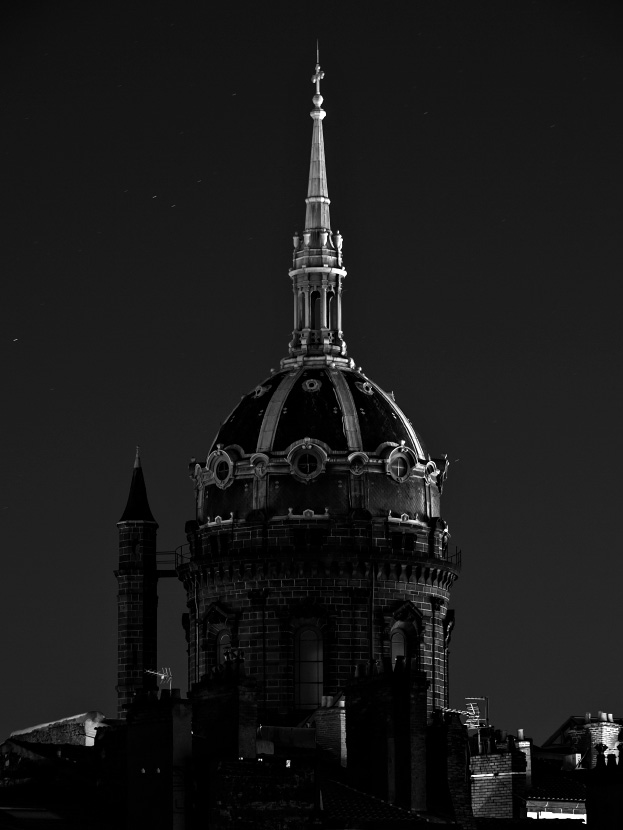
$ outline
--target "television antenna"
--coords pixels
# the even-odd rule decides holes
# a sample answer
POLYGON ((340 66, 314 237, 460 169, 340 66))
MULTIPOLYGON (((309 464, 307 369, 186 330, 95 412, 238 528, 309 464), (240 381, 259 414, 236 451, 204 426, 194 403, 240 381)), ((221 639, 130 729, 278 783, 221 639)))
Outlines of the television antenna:
POLYGON ((157 676, 159 680, 159 685, 164 686, 167 682, 169 690, 171 690, 172 680, 172 673, 170 667, 162 667, 164 668, 155 671, 153 670, 144 670, 148 673, 157 676))
POLYGON ((469 728, 474 728, 478 730, 489 727, 489 699, 485 696, 473 696, 465 698, 467 704, 468 718, 465 725, 469 728), (480 702, 484 702, 484 717, 481 709, 480 702))

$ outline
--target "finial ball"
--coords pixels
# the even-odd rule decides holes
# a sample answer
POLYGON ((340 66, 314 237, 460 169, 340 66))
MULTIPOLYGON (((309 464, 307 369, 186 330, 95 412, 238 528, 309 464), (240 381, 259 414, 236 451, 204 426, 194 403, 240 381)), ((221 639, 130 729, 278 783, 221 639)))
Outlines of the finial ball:
POLYGON ((313 96, 313 102, 316 107, 321 107, 324 99, 322 95, 318 94, 317 94, 313 96))

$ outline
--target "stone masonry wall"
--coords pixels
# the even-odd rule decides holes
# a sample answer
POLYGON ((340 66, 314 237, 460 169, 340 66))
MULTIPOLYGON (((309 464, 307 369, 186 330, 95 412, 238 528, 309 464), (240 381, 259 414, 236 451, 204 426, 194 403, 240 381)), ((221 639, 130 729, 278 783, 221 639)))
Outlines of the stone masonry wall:
POLYGON ((127 709, 133 698, 140 691, 157 688, 156 678, 144 671, 157 669, 157 598, 156 543, 157 524, 153 522, 127 521, 118 523, 119 535, 119 567, 115 573, 118 583, 118 717, 125 718, 127 709))
POLYGON ((29 742, 38 743, 85 745, 93 745, 94 740, 98 725, 105 717, 102 713, 94 711, 78 716, 36 726, 32 728, 13 732, 10 736, 29 742))
POLYGON ((525 797, 525 776, 526 762, 525 755, 519 751, 474 756, 470 759, 472 806, 474 817, 520 818, 525 797))
POLYGON ((450 589, 457 569, 440 557, 441 549, 435 542, 435 555, 431 556, 430 533, 436 538, 436 531, 411 532, 412 544, 407 546, 405 528, 388 531, 388 523, 306 522, 285 521, 252 526, 241 523, 217 530, 205 529, 190 536, 195 561, 200 567, 199 577, 181 567, 180 576, 186 583, 190 621, 190 678, 208 673, 215 664, 215 648, 205 624, 206 613, 217 601, 232 610, 236 620, 233 633, 234 645, 244 650, 247 671, 265 685, 266 707, 279 711, 293 708, 293 619, 304 606, 312 616, 319 614, 324 644, 324 694, 337 695, 352 678, 355 664, 370 660, 370 594, 374 580, 373 658, 379 661, 390 655, 386 627, 379 621, 385 611, 408 601, 422 614, 422 630, 419 646, 420 667, 428 674, 428 709, 445 704, 446 686, 443 629, 450 589), (200 643, 198 656, 194 644, 195 618, 195 590, 197 594, 200 643), (251 590, 267 591, 266 604, 248 597, 251 590), (262 633, 264 612, 266 636, 266 675, 264 679, 262 633), (441 602, 435 613, 434 632, 431 597, 441 602), (399 545, 393 538, 400 533, 399 545))
POLYGON ((330 752, 336 760, 340 760, 344 767, 346 763, 346 748, 345 707, 333 706, 318 709, 313 716, 313 723, 316 729, 316 737, 318 746, 330 752))
POLYGON ((605 722, 589 723, 584 726, 585 731, 590 740, 591 753, 590 758, 590 768, 594 768, 596 763, 597 755, 596 745, 602 744, 607 747, 605 755, 613 754, 618 757, 619 753, 617 746, 619 740, 619 736, 623 728, 620 723, 605 722))

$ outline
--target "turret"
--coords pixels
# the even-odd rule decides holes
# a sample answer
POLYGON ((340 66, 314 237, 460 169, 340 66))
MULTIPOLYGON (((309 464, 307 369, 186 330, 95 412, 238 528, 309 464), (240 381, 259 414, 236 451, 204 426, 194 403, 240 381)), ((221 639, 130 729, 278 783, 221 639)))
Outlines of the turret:
POLYGON ((304 712, 321 707, 323 698, 340 696, 355 676, 372 678, 399 665, 425 683, 428 713, 447 705, 448 644, 453 616, 448 614, 449 593, 460 571, 460 552, 450 553, 448 524, 441 518, 441 492, 447 472, 447 458, 432 459, 417 431, 389 393, 362 372, 347 355, 341 329, 342 237, 331 229, 322 124, 325 114, 319 88, 323 75, 318 61, 312 80, 316 87, 312 108, 313 133, 303 235, 295 234, 291 276, 294 293, 294 330, 289 357, 245 395, 221 425, 202 460, 192 459, 189 467, 196 494, 196 518, 187 524, 189 555, 178 563, 177 573, 187 592, 190 678, 207 686, 226 676, 227 666, 244 657, 245 674, 258 684, 261 717, 296 725, 304 712))
POLYGON ((118 718, 125 718, 128 706, 135 695, 143 691, 157 688, 155 675, 146 672, 156 670, 157 650, 157 597, 156 540, 158 525, 150 510, 139 452, 137 447, 129 495, 126 507, 117 527, 119 531, 119 565, 115 573, 118 583, 118 679, 117 683, 118 705, 118 718))

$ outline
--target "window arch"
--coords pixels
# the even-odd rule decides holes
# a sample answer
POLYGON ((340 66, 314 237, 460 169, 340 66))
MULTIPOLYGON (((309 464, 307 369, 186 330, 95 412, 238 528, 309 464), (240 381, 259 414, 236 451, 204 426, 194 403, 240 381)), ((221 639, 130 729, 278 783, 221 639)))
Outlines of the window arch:
POLYGON ((405 630, 402 628, 396 628, 391 632, 390 639, 390 652, 392 669, 394 668, 398 657, 406 658, 410 656, 409 653, 408 644, 405 630))
POLYGON ((311 293, 310 300, 311 319, 310 328, 313 329, 320 329, 321 305, 321 296, 319 291, 316 290, 311 293))
POLYGON ((222 666, 226 661, 227 655, 231 648, 231 633, 229 629, 223 627, 219 632, 216 638, 216 658, 215 662, 216 666, 222 666))
POLYGON ((333 330, 337 330, 337 299, 335 293, 332 291, 327 294, 327 301, 328 305, 327 312, 327 319, 329 328, 333 330))
POLYGON ((298 294, 298 315, 295 327, 297 329, 303 329, 305 326, 305 295, 301 290, 298 294))
POLYGON ((315 709, 321 705, 323 686, 323 643, 322 636, 319 630, 312 626, 302 626, 295 632, 294 645, 294 703, 296 708, 305 709, 315 709))

